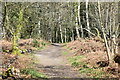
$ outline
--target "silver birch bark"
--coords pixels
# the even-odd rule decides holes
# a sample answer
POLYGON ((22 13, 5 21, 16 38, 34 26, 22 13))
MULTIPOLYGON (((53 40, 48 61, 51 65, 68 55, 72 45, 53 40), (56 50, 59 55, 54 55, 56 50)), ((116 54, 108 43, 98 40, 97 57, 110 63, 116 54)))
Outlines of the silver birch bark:
POLYGON ((65 27, 65 42, 67 42, 67 29, 65 27))
POLYGON ((83 36, 83 28, 81 23, 80 10, 80 0, 78 0, 78 19, 79 23, 81 30, 80 28, 81 32, 81 36, 83 39, 84 34, 83 36))
POLYGON ((102 22, 101 17, 101 13, 100 2, 98 0, 98 4, 99 16, 99 20, 102 31, 105 43, 106 49, 107 47, 107 55, 109 63, 113 62, 112 61, 112 58, 110 53, 110 49, 109 48, 108 43, 105 32, 105 29, 102 22))
POLYGON ((72 28, 72 34, 71 41, 74 41, 74 32, 72 28))
POLYGON ((39 28, 41 28, 40 24, 40 20, 38 23, 38 27, 39 29, 38 31, 39 35, 39 39, 41 34, 41 29, 39 28))
POLYGON ((63 37, 61 25, 60 26, 60 31, 61 41, 63 44, 63 37))
MULTIPOLYGON (((86 18, 87 24, 87 28, 90 32, 89 20, 88 17, 89 19, 88 14, 88 0, 86 0, 86 18)), ((90 34, 88 33, 89 38, 90 36, 90 34)))
POLYGON ((78 29, 77 17, 76 18, 76 25, 75 29, 76 27, 77 38, 80 39, 79 28, 78 29))

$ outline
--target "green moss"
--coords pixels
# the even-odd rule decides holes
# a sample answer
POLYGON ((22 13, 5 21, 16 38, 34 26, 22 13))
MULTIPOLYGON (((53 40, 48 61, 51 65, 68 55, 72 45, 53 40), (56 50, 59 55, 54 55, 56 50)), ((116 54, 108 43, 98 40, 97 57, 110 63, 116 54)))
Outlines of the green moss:
POLYGON ((9 53, 10 51, 11 50, 6 50, 2 49, 3 52, 9 53))
POLYGON ((21 53, 20 54, 20 49, 18 49, 17 47, 12 49, 12 54, 16 55, 16 54, 20 55, 21 53))

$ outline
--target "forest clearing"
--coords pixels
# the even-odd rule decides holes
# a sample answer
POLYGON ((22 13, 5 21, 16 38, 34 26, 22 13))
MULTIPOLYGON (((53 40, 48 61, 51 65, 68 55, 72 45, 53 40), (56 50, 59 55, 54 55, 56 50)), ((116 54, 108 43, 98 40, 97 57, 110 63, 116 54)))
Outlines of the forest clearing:
POLYGON ((120 8, 120 2, 100 2, 99 0, 96 2, 90 2, 87 0, 84 3, 79 0, 76 2, 23 2, 25 3, 20 2, 14 3, 16 2, 4 2, 0 5, 2 10, 1 15, 1 36, 0 43, 1 47, 0 58, 0 79, 9 80, 22 80, 26 79, 45 80, 80 80, 84 80, 88 79, 92 80, 119 80, 120 78, 120 19, 119 21, 120 16, 119 14, 120 8))

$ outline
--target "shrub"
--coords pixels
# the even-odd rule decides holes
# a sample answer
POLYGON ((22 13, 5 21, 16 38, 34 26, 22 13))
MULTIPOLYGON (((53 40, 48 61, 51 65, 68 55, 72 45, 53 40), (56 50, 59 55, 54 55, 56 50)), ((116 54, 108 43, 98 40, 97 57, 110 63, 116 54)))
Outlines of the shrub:
POLYGON ((33 40, 32 44, 33 42, 33 47, 40 47, 40 42, 35 39, 36 40, 33 40))

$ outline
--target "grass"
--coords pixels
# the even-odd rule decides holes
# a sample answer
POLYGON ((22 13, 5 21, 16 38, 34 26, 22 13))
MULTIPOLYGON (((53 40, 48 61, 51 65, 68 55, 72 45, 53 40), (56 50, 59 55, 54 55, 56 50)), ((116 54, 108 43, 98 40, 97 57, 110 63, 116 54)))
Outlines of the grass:
POLYGON ((32 68, 25 68, 21 70, 21 73, 24 74, 31 75, 33 79, 34 78, 46 78, 48 77, 40 73, 32 68))
POLYGON ((20 55, 24 57, 25 56, 26 58, 26 56, 30 59, 30 63, 27 64, 27 68, 24 68, 20 70, 22 74, 31 75, 32 78, 47 78, 47 76, 39 72, 35 69, 33 67, 34 64, 38 62, 35 56, 34 57, 34 53, 32 53, 28 55, 27 54, 25 55, 26 54, 20 55))
MULTIPOLYGON (((30 60, 30 62, 27 66, 27 68, 21 69, 21 72, 22 74, 31 75, 32 78, 47 78, 47 76, 39 72, 33 68, 33 65, 38 62, 34 54, 34 52, 28 55, 20 55, 23 56, 28 56, 30 60)), ((44 49, 47 44, 43 42, 39 42, 36 40, 34 40, 33 43, 33 47, 35 47, 39 50, 44 49), (38 45, 43 45, 41 47, 38 45)))
POLYGON ((80 74, 85 74, 90 77, 93 78, 103 78, 101 77, 105 76, 105 72, 104 72, 99 69, 88 68, 80 67, 79 70, 80 74))
POLYGON ((68 58, 68 60, 70 63, 72 67, 78 68, 81 75, 84 74, 89 77, 92 78, 102 78, 106 76, 107 76, 109 75, 104 73, 106 72, 104 72, 100 69, 89 68, 87 64, 84 62, 83 62, 79 60, 85 57, 83 56, 76 56, 68 58))
POLYGON ((73 67, 79 67, 79 66, 84 64, 85 63, 80 63, 78 60, 84 57, 82 56, 76 56, 68 58, 68 60, 73 67))
POLYGON ((66 55, 69 53, 65 51, 61 54, 66 55))
POLYGON ((68 57, 68 61, 71 62, 69 63, 76 62, 80 59, 84 57, 82 56, 74 56, 69 58, 68 57))

